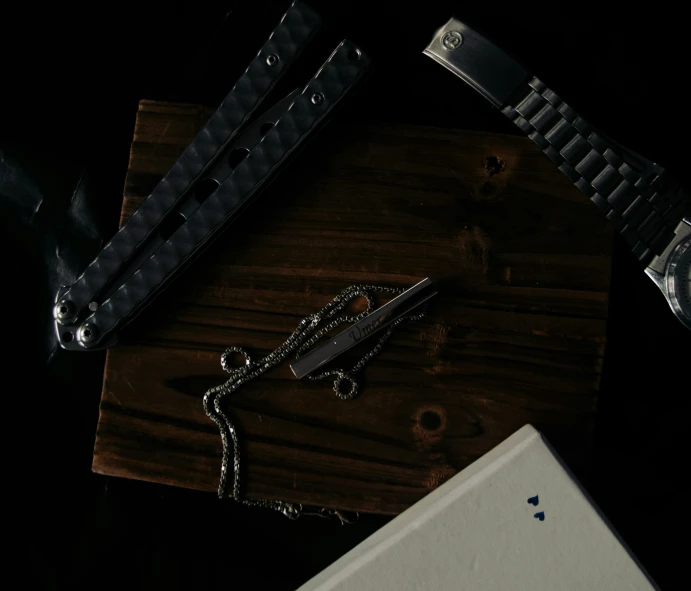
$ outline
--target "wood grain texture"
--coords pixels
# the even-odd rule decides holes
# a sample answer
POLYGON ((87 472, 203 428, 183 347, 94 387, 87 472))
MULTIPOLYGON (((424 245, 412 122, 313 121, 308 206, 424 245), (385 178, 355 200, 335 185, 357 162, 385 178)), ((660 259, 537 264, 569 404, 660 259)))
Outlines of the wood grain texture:
MULTIPOLYGON (((381 354, 364 371, 361 397, 343 402, 334 396, 329 382, 295 381, 287 363, 240 390, 229 403, 243 441, 246 495, 370 512, 397 514, 528 422, 543 430, 569 462, 578 465, 588 456, 605 338, 612 234, 596 210, 527 138, 397 125, 338 125, 335 121, 253 206, 122 335, 121 343, 108 352, 93 467, 96 472, 210 491, 217 490, 221 448, 217 428, 204 414, 201 401, 206 389, 225 380, 218 359, 226 346, 239 345, 260 356, 280 345, 304 316, 318 310, 348 285, 359 283, 409 286, 429 275, 440 290, 424 320, 400 326, 381 354)), ((210 114, 200 106, 141 101, 125 189, 122 220, 130 216, 210 114)))

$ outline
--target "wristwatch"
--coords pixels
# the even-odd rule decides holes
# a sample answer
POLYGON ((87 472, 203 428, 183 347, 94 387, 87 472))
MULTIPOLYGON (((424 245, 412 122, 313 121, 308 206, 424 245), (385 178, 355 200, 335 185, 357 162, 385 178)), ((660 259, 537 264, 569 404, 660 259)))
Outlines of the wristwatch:
POLYGON ((558 167, 605 215, 641 262, 646 265, 645 271, 660 289, 676 316, 687 328, 691 329, 691 196, 662 167, 619 144, 588 123, 540 80, 532 75, 514 58, 473 29, 452 17, 436 33, 424 53, 458 76, 487 99, 533 140, 558 167))

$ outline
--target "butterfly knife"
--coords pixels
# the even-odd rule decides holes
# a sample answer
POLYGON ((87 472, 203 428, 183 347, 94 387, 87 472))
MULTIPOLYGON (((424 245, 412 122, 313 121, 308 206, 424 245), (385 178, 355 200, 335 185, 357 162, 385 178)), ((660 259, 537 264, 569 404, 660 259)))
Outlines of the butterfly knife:
POLYGON ((253 121, 277 83, 324 26, 320 16, 303 2, 295 1, 239 79, 199 133, 139 208, 106 245, 72 285, 60 288, 53 313, 58 342, 63 349, 79 351, 103 349, 114 345, 121 330, 146 306, 229 224, 234 221, 329 119, 335 109, 355 91, 371 69, 371 61, 357 45, 348 39, 342 41, 303 89, 297 89, 253 121))

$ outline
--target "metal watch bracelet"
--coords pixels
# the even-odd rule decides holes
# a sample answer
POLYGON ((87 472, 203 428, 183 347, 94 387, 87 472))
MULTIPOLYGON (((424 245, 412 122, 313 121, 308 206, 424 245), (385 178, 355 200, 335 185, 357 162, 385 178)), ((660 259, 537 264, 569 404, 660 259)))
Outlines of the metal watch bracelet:
POLYGON ((605 215, 642 263, 647 264, 655 257, 662 254, 675 237, 675 233, 683 218, 691 213, 691 201, 687 192, 668 176, 660 166, 613 141, 588 123, 540 80, 532 75, 512 57, 462 22, 452 17, 436 34, 424 53, 457 75, 488 99, 536 143, 559 168, 605 215))

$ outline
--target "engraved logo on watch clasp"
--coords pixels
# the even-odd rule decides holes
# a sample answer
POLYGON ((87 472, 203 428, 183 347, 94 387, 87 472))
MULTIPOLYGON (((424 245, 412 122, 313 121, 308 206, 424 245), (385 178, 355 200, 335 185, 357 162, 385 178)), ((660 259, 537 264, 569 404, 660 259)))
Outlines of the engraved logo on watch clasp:
POLYGON ((463 42, 463 38, 460 32, 456 31, 448 31, 443 35, 442 39, 442 43, 445 48, 449 50, 453 50, 458 48, 463 42))

